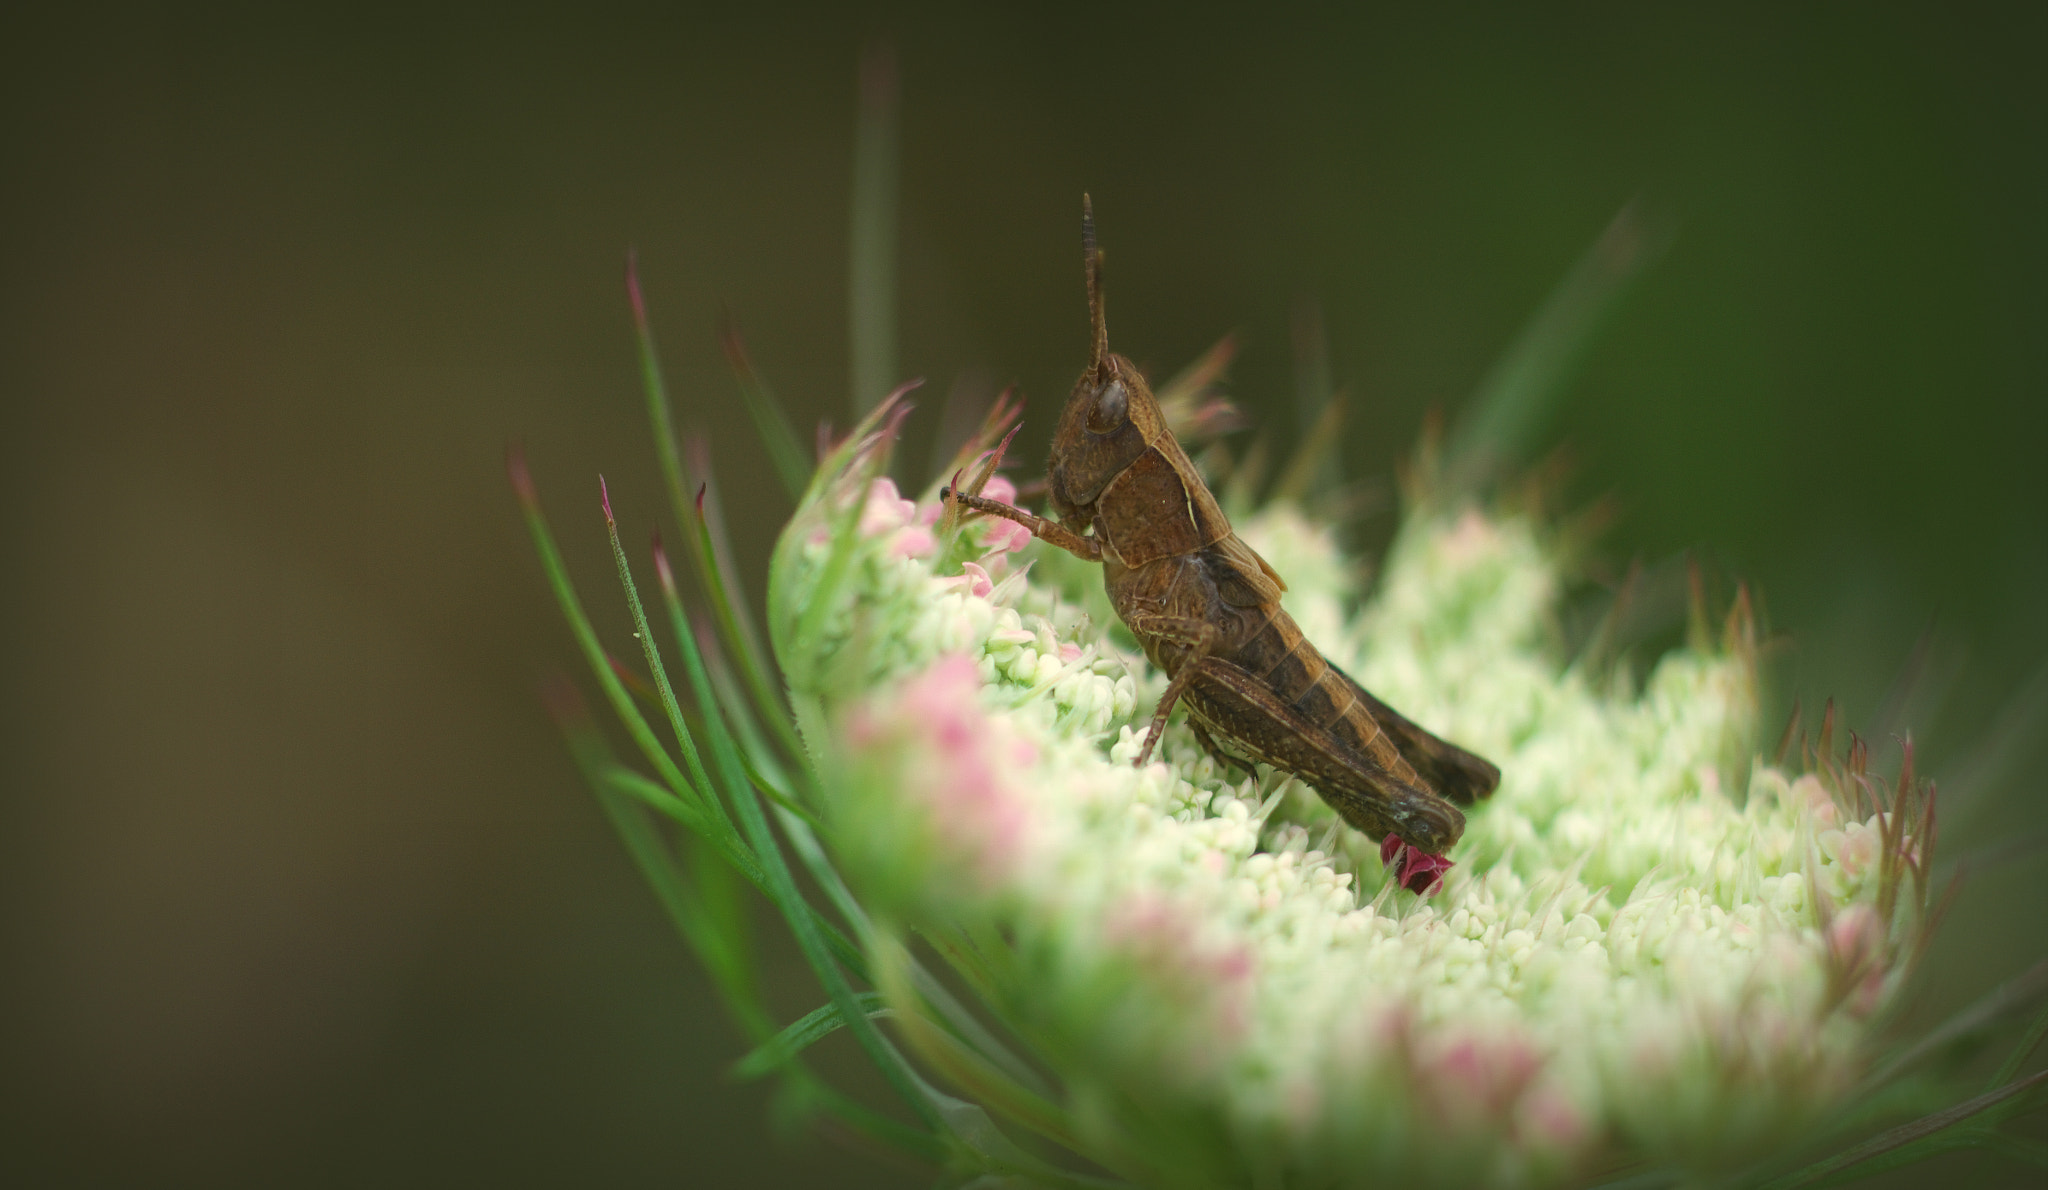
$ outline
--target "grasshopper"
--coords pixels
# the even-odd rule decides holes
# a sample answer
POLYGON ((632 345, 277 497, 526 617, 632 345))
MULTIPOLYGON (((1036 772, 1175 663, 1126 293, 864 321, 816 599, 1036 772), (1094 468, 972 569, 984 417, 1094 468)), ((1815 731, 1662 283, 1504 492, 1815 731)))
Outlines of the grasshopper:
POLYGON ((1106 590, 1120 619, 1170 681, 1154 713, 1136 764, 1146 764, 1176 703, 1183 704, 1198 743, 1221 764, 1251 769, 1244 757, 1292 773, 1317 790, 1347 823, 1377 839, 1390 835, 1431 856, 1449 849, 1463 833, 1463 806, 1490 795, 1499 783, 1497 766, 1424 730, 1381 702, 1322 656, 1279 603, 1286 584, 1263 559, 1239 538, 1167 424, 1144 378, 1129 360, 1108 348, 1102 277, 1103 255, 1096 245, 1091 206, 1084 195, 1085 274, 1093 337, 1090 359, 1064 407, 1051 449, 1046 493, 1057 522, 971 492, 944 489, 941 498, 1021 524, 1039 538, 1103 567, 1106 590))

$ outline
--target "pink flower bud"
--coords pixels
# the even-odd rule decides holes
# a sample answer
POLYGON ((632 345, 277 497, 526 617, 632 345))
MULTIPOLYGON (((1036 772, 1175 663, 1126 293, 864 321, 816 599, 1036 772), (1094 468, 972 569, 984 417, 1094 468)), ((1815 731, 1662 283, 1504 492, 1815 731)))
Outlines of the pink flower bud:
POLYGON ((858 710, 846 723, 846 739, 864 751, 895 754, 905 762, 897 775, 897 796, 925 813, 938 855, 984 890, 1006 882, 1021 866, 1031 826, 1030 804, 1009 785, 1008 776, 1037 763, 1036 747, 989 718, 979 703, 980 676, 974 659, 958 654, 946 657, 881 702, 858 710))
POLYGON ((902 498, 893 481, 882 476, 871 483, 861 515, 860 533, 870 536, 880 535, 912 523, 917 515, 915 503, 902 498))
POLYGON ((1850 983, 1846 1007, 1857 1016, 1866 1016, 1875 1010, 1881 998, 1885 968, 1883 957, 1885 934, 1883 924, 1874 908, 1858 902, 1847 907, 1829 923, 1827 940, 1831 957, 1840 972, 1850 983))
POLYGON ((919 558, 928 556, 936 550, 936 541, 930 529, 923 525, 913 524, 896 531, 889 540, 889 553, 894 557, 919 558))
POLYGON ((1873 825, 1851 823, 1843 832, 1836 859, 1845 874, 1853 879, 1860 878, 1869 872, 1877 862, 1880 846, 1880 830, 1873 825))
POLYGON ((1206 934, 1201 916, 1162 896, 1146 893, 1133 895, 1110 909, 1104 928, 1105 941, 1133 960, 1164 997, 1204 1011, 1209 1029, 1233 1040, 1247 1027, 1254 956, 1241 944, 1219 942, 1206 934))
POLYGON ((991 518, 983 538, 986 548, 994 552, 1013 552, 1022 549, 1030 543, 1033 535, 1023 525, 1005 519, 991 518))

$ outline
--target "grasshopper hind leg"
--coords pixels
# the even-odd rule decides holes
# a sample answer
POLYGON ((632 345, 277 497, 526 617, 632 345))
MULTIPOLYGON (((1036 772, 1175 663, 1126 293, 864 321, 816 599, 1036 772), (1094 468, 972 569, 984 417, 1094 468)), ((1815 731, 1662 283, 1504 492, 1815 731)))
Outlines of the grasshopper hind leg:
POLYGON ((1207 730, 1198 720, 1190 716, 1188 722, 1197 742, 1203 750, 1226 774, 1233 769, 1239 770, 1247 776, 1255 776, 1256 772, 1253 763, 1224 751, 1207 730))

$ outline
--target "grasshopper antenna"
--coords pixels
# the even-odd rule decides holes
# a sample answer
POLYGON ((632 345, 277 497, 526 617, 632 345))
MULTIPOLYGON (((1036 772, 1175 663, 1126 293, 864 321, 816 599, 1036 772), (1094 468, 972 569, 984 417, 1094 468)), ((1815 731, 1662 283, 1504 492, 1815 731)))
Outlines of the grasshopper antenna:
POLYGON ((1097 245, 1091 197, 1084 192, 1083 201, 1083 226, 1084 262, 1092 331, 1091 370, 1101 376, 1107 368, 1109 358, 1102 281, 1102 267, 1103 255, 1097 245))

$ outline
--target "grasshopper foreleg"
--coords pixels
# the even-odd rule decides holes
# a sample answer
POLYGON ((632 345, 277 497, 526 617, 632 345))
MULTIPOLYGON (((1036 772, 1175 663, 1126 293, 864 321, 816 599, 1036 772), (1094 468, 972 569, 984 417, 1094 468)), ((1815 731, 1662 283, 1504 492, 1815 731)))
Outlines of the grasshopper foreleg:
POLYGON ((1102 561, 1101 541, 1074 533, 1058 523, 995 500, 947 487, 941 489, 941 501, 954 501, 974 511, 1005 518, 1020 524, 1035 536, 1090 562, 1102 561))

